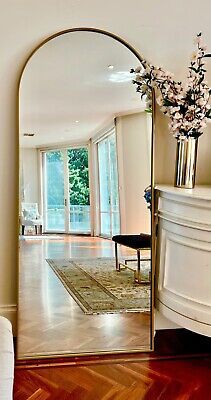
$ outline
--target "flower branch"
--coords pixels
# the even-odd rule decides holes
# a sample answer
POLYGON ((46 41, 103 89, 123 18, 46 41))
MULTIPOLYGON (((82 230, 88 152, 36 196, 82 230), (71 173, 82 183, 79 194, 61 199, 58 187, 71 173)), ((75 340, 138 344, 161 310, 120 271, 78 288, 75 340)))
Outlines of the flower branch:
POLYGON ((205 75, 206 71, 204 58, 211 56, 210 54, 205 54, 206 47, 202 42, 202 34, 198 33, 195 42, 196 46, 196 50, 192 55, 186 84, 175 81, 173 75, 169 72, 164 70, 160 67, 155 67, 146 63, 146 61, 141 62, 144 68, 140 67, 130 70, 135 76, 133 82, 137 87, 137 92, 141 93, 141 98, 145 98, 151 108, 152 97, 151 92, 153 87, 161 94, 156 98, 157 102, 161 107, 161 111, 170 118, 169 127, 174 136, 178 139, 182 139, 190 137, 199 137, 202 133, 207 123, 207 119, 211 119, 211 107, 209 103, 211 91, 205 79, 205 75))

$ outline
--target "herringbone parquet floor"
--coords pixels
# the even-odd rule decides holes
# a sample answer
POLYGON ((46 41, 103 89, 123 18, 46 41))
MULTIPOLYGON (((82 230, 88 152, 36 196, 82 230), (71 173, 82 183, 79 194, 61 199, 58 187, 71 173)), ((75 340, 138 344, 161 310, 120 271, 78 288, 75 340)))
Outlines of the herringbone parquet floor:
MULTIPOLYGON (((20 245, 20 268, 19 291, 19 307, 18 358, 31 357, 41 355, 73 354, 120 350, 124 351, 149 349, 150 337, 150 318, 149 313, 132 313, 89 315, 85 315, 46 262, 46 258, 110 257, 114 256, 114 247, 111 241, 98 238, 65 236, 61 240, 47 239, 21 240, 20 245)), ((121 251, 131 255, 131 250, 124 247, 121 251)))
POLYGON ((171 360, 166 361, 162 360, 154 361, 130 362, 118 364, 105 364, 90 366, 77 366, 33 368, 16 369, 15 377, 14 396, 14 400, 63 400, 67 399, 80 400, 193 400, 209 400, 211 397, 211 358, 205 359, 171 360))
MULTIPOLYGON (((83 320, 82 314, 79 308, 66 292, 51 270, 46 268, 45 257, 61 257, 62 253, 65 257, 92 256, 112 256, 112 244, 108 241, 94 240, 90 238, 76 239, 71 238, 71 247, 68 239, 59 241, 31 241, 23 243, 21 256, 24 263, 20 277, 20 296, 19 355, 38 353, 50 354, 56 351, 61 354, 71 348, 75 351, 82 351, 86 349, 110 349, 121 346, 129 350, 134 346, 140 346, 149 342, 149 318, 141 314, 136 314, 104 316, 91 322, 83 320)), ((80 363, 76 360, 76 365, 64 365, 57 363, 57 365, 47 364, 42 367, 36 359, 32 366, 18 365, 15 369, 14 400, 63 400, 68 399, 81 400, 211 400, 211 358, 198 358, 174 360, 161 360, 139 361, 135 360, 120 362, 115 361, 115 356, 111 356, 109 361, 103 361, 92 364, 88 362, 80 363)), ((164 348, 169 345, 165 341, 164 348)))

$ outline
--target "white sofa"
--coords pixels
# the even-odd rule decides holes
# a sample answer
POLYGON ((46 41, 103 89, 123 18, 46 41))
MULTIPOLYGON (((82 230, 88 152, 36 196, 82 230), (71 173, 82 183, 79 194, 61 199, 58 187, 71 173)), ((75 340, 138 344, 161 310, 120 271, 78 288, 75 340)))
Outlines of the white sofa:
POLYGON ((13 390, 14 368, 14 355, 13 342, 12 327, 10 322, 4 317, 0 317, 0 400, 13 400, 13 390))

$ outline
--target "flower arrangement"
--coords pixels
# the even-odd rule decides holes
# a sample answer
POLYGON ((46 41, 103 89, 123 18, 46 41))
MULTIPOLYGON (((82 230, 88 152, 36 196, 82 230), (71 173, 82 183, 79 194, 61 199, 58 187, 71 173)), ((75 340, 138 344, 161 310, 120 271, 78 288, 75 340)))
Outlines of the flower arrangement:
POLYGON ((202 35, 200 32, 196 38, 195 43, 197 47, 191 58, 191 62, 189 68, 189 72, 186 83, 178 82, 174 80, 173 74, 160 68, 149 64, 145 61, 142 62, 143 67, 139 67, 130 71, 135 74, 135 78, 132 82, 137 85, 137 91, 141 93, 141 98, 145 97, 151 109, 151 94, 152 88, 157 89, 160 94, 156 101, 161 107, 161 111, 170 118, 169 127, 175 138, 180 139, 184 139, 190 137, 198 138, 202 133, 207 123, 207 119, 211 118, 211 107, 208 103, 210 98, 211 92, 205 79, 205 75, 206 71, 204 58, 211 55, 205 55, 206 47, 202 42, 202 35))

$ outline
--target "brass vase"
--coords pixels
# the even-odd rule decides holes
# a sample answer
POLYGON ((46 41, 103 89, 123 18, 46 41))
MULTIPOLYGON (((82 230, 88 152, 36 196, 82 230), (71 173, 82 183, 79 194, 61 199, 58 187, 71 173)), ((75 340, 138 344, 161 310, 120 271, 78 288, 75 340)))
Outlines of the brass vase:
POLYGON ((177 142, 176 156, 175 173, 175 177, 174 186, 176 187, 190 189, 194 188, 195 184, 196 166, 197 154, 198 138, 190 137, 183 139, 178 139, 177 142))

